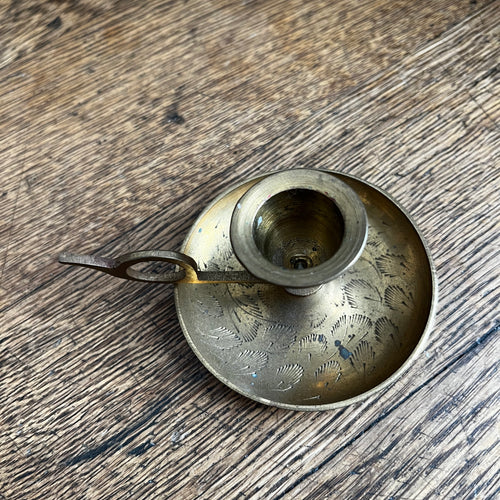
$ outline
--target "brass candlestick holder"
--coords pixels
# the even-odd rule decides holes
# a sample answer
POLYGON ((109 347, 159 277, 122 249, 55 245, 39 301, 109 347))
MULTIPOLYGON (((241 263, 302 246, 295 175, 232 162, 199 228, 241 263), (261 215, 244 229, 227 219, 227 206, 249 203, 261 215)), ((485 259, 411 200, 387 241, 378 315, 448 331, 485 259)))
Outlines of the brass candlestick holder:
POLYGON ((295 169, 266 175, 243 182, 225 192, 210 204, 191 228, 180 252, 158 250, 133 252, 115 259, 62 253, 60 263, 89 267, 122 278, 148 282, 175 283, 175 298, 178 317, 187 341, 202 363, 221 381, 238 392, 262 403, 295 410, 317 410, 332 409, 359 401, 390 384, 407 369, 420 351, 430 330, 436 307, 437 291, 434 269, 425 243, 407 214, 383 192, 363 181, 344 174, 317 170, 295 169), (177 271, 159 274, 138 269, 139 264, 164 261, 177 265, 177 271))

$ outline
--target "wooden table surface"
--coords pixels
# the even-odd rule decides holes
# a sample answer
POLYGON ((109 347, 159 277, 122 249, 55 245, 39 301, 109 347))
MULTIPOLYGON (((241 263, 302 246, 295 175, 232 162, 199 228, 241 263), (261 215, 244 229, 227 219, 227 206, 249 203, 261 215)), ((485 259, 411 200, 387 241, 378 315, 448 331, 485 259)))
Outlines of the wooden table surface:
POLYGON ((164 1, 134 2, 123 0, 40 1, 22 0, 0 3, 0 274, 1 347, 0 356, 0 499, 53 498, 356 499, 498 498, 500 492, 498 414, 499 188, 499 2, 478 0, 277 1, 164 1), (201 210, 225 188, 249 176, 298 166, 336 170, 356 175, 385 189, 412 214, 429 244, 436 265, 440 294, 436 323, 424 352, 396 384, 362 403, 328 412, 296 412, 264 406, 236 394, 210 375, 187 346, 176 317, 171 286, 126 282, 84 269, 64 267, 56 262, 60 250, 111 256, 143 248, 177 249, 201 210))

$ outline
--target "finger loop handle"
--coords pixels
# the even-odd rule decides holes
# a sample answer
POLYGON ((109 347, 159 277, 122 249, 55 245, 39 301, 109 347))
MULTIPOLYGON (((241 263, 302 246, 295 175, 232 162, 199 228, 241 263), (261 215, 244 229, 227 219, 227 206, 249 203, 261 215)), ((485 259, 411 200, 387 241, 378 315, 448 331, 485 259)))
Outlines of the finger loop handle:
POLYGON ((193 258, 179 252, 160 250, 145 250, 125 254, 115 259, 85 255, 81 255, 64 253, 59 256, 59 263, 88 267, 121 278, 144 282, 171 283, 194 282, 198 281, 197 269, 197 265, 193 258), (141 271, 133 268, 134 265, 141 263, 151 263, 153 262, 167 262, 179 266, 182 270, 171 272, 159 273, 159 274, 141 271))

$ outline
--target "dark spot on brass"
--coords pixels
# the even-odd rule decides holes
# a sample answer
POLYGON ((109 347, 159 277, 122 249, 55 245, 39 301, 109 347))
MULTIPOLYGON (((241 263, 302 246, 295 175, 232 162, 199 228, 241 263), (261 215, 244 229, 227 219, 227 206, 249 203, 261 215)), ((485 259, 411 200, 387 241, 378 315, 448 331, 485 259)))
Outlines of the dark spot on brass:
POLYGON ((352 352, 351 352, 343 346, 339 340, 336 340, 335 343, 335 347, 336 345, 339 349, 339 353, 342 358, 346 360, 347 359, 352 355, 352 352))

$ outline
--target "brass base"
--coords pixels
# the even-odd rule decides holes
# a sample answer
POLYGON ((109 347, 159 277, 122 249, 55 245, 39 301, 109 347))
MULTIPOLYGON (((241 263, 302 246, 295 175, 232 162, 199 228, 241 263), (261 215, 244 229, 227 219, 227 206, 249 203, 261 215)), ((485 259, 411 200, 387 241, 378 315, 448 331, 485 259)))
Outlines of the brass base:
MULTIPOLYGON (((278 286, 265 284, 177 284, 175 292, 176 306, 181 326, 189 344, 206 368, 224 383, 236 391, 262 403, 295 410, 319 410, 332 409, 356 402, 387 386, 406 370, 420 351, 429 333, 436 306, 437 292, 434 269, 424 242, 407 214, 383 192, 365 182, 344 174, 329 172, 353 188, 365 205, 369 226, 367 243, 361 257, 348 271, 323 286, 318 292, 307 296, 294 296, 278 286)), ((231 271, 243 269, 233 252, 229 238, 231 215, 240 197, 263 176, 235 186, 215 200, 202 214, 191 229, 181 251, 194 258, 201 270, 231 271)))

